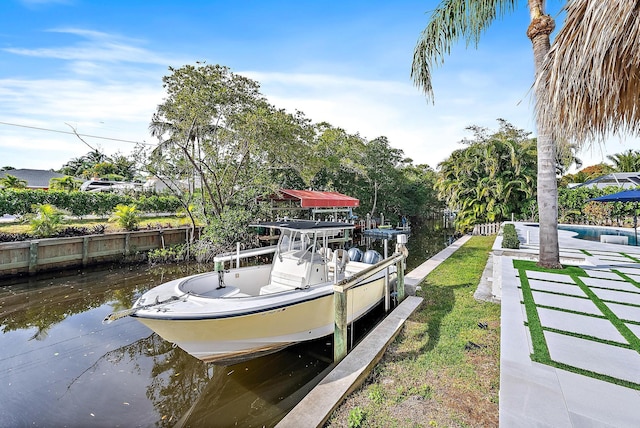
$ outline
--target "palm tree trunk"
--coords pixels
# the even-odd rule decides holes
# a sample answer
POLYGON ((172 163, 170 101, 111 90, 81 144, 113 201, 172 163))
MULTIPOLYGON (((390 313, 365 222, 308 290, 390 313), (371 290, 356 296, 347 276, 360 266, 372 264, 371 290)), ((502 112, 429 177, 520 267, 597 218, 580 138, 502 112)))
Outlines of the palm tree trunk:
MULTIPOLYGON (((539 219, 539 228, 540 244, 538 265, 549 268, 560 268, 557 224, 558 220, 558 211, 557 204, 558 196, 555 172, 556 154, 556 146, 551 129, 544 128, 538 121, 537 132, 538 136, 537 141, 538 170, 537 185, 537 195, 539 219)), ((549 36, 555 26, 553 19, 544 13, 544 0, 529 0, 528 3, 530 11, 531 21, 527 34, 533 44, 534 62, 536 77, 542 69, 543 61, 550 49, 550 41, 549 36)))

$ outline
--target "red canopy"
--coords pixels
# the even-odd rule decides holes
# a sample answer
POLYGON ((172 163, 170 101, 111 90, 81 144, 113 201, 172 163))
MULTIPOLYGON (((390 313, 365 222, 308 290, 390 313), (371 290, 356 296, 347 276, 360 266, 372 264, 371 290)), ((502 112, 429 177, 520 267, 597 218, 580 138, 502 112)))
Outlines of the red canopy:
POLYGON ((279 192, 282 197, 280 200, 290 200, 295 199, 300 200, 300 206, 303 208, 316 208, 359 207, 359 200, 337 192, 299 190, 281 189, 279 192))

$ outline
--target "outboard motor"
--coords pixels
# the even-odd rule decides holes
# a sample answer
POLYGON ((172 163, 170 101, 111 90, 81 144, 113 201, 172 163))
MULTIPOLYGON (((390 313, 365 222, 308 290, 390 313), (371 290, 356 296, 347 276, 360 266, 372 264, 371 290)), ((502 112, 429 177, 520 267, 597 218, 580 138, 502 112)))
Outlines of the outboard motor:
POLYGON ((375 250, 367 250, 364 254, 362 261, 363 262, 369 264, 375 264, 381 261, 382 260, 382 256, 380 253, 375 250))
POLYGON ((349 260, 357 262, 361 261, 363 256, 363 252, 358 248, 357 247, 353 247, 348 250, 348 252, 349 260))

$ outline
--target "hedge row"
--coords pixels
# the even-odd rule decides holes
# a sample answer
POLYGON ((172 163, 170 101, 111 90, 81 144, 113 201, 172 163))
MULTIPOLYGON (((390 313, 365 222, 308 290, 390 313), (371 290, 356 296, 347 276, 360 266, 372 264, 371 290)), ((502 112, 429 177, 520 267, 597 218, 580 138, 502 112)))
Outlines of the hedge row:
POLYGON ((519 249, 520 243, 515 226, 514 224, 508 223, 503 226, 503 233, 502 248, 515 249, 519 249))
POLYGON ((50 204, 75 216, 83 216, 91 214, 108 216, 118 204, 135 204, 141 212, 177 212, 181 207, 179 200, 173 196, 143 195, 135 196, 104 192, 89 192, 54 190, 8 189, 0 189, 0 215, 6 214, 13 215, 22 215, 32 212, 32 207, 37 205, 50 204))

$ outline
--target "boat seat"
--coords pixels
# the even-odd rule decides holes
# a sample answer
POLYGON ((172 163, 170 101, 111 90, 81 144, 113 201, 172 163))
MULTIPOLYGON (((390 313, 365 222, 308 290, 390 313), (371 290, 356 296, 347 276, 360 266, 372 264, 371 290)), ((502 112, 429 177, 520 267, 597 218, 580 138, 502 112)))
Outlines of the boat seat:
POLYGON ((347 251, 342 249, 338 249, 333 252, 332 260, 328 264, 329 271, 334 273, 337 264, 338 269, 338 273, 343 273, 345 270, 345 268, 348 263, 350 259, 347 251))
POLYGON ((283 272, 277 271, 273 271, 271 275, 271 283, 260 288, 260 295, 268 294, 285 291, 289 291, 301 288, 305 286, 304 277, 283 272))
POLYGON ((239 293, 239 288, 232 286, 226 286, 222 288, 217 288, 204 293, 198 295, 211 298, 236 297, 239 293))
POLYGON ((333 252, 331 248, 326 247, 322 247, 318 252, 324 259, 326 261, 328 261, 332 259, 333 252))

